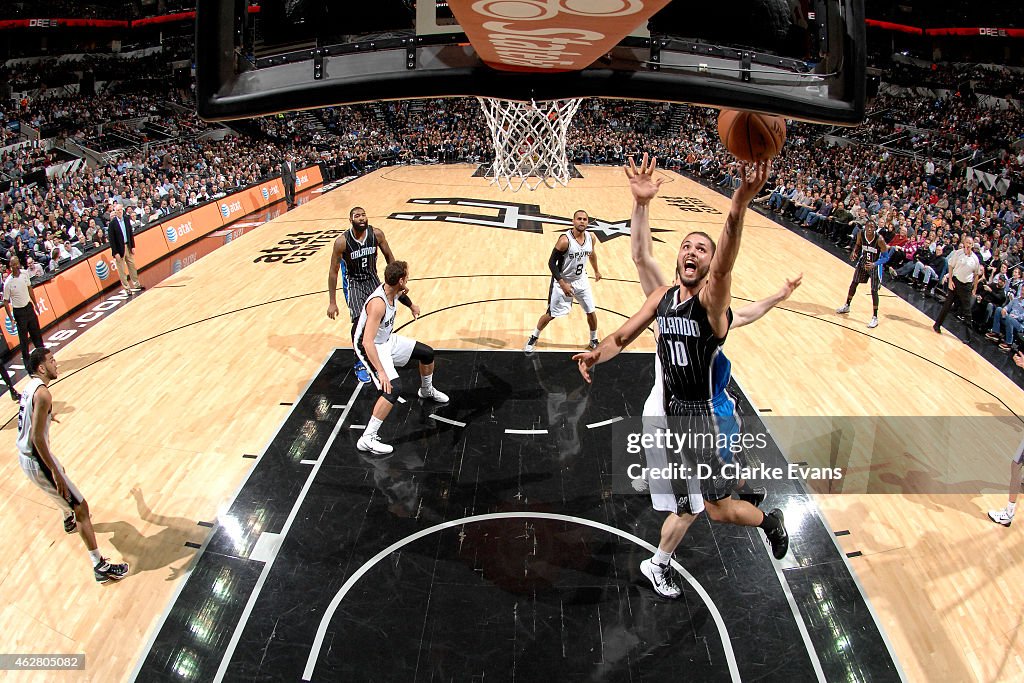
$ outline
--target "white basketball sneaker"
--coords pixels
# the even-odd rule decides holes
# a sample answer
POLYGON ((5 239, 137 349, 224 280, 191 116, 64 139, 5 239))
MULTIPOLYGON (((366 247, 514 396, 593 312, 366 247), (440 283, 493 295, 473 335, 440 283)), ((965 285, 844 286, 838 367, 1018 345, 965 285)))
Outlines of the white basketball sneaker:
POLYGON ((850 308, 849 304, 844 304, 843 306, 837 309, 836 308, 836 313, 839 314, 847 314, 850 312, 850 308))
POLYGON ((656 592, 661 596, 672 599, 678 598, 681 594, 681 590, 674 569, 669 565, 659 565, 655 563, 650 558, 641 562, 640 567, 644 576, 648 578, 656 592))
POLYGON ((439 403, 447 403, 449 400, 449 396, 432 386, 429 390, 421 387, 418 392, 419 397, 432 400, 439 403))
POLYGON ((1007 527, 1011 526, 1013 519, 1013 515, 1009 515, 1006 509, 1004 508, 999 510, 990 510, 988 513, 989 518, 994 522, 1007 527))
POLYGON ((361 451, 368 452, 378 455, 390 454, 394 450, 392 446, 382 443, 378 434, 375 433, 371 435, 364 434, 357 442, 357 449, 361 451))

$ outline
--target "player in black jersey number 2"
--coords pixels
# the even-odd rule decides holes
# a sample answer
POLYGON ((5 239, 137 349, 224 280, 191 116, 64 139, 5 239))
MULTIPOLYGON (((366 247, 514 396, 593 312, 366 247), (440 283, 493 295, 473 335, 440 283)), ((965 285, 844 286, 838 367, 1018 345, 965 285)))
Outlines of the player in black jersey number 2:
MULTIPOLYGON (((336 299, 336 293, 339 270, 344 266, 344 284, 351 322, 351 334, 354 349, 358 342, 355 338, 357 324, 367 298, 381 285, 377 269, 377 252, 379 248, 385 258, 386 264, 390 264, 396 260, 382 230, 369 225, 365 209, 357 206, 350 210, 351 228, 336 239, 333 246, 328 281, 329 304, 327 315, 332 320, 337 317, 339 310, 336 299)), ((363 362, 357 359, 353 369, 360 382, 369 383, 371 378, 363 362)), ((409 308, 414 318, 418 318, 421 310, 404 293, 398 300, 409 308)))

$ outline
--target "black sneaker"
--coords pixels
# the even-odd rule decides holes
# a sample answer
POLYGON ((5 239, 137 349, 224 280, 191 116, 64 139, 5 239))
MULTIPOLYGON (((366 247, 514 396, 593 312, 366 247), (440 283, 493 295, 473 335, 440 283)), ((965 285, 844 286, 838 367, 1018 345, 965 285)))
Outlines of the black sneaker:
POLYGON ((739 499, 750 503, 756 507, 760 507, 767 495, 767 491, 765 487, 757 487, 744 492, 736 492, 739 499))
POLYGON ((534 352, 537 343, 539 338, 536 336, 531 335, 528 340, 524 347, 524 351, 526 354, 530 354, 534 352))
POLYGON ((788 533, 784 525, 784 516, 781 510, 776 508, 767 514, 778 521, 778 526, 770 531, 766 531, 766 536, 771 546, 773 555, 776 559, 780 560, 784 558, 788 551, 789 545, 789 540, 788 533))
POLYGON ((77 522, 76 517, 74 513, 64 517, 63 524, 64 531, 68 534, 72 534, 77 532, 77 522))
POLYGON ((589 350, 593 350, 597 348, 599 343, 597 340, 591 340, 588 344, 587 349, 589 350))
POLYGON ((119 581, 128 575, 129 569, 128 563, 111 564, 107 559, 101 559, 100 563, 94 566, 94 576, 97 582, 102 584, 112 580, 119 581))

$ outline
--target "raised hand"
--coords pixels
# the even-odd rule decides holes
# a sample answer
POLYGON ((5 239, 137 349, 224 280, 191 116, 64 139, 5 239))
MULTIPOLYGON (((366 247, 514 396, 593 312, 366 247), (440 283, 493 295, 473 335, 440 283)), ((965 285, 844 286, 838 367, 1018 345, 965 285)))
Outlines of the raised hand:
POLYGON ((624 171, 629 179, 631 192, 637 204, 646 205, 656 196, 659 188, 666 180, 662 177, 654 178, 654 172, 656 168, 656 157, 649 159, 648 154, 644 153, 640 167, 636 166, 633 158, 629 157, 628 162, 624 167, 624 171))
POLYGON ((571 359, 578 362, 578 367, 581 374, 587 383, 592 383, 592 379, 589 370, 599 362, 601 354, 600 351, 595 350, 574 355, 571 359))
POLYGON ((752 163, 740 162, 740 169, 741 183, 733 195, 733 202, 744 207, 758 194, 766 182, 771 172, 771 161, 762 161, 752 163))
POLYGON ((789 298, 796 289, 801 285, 802 281, 803 273, 799 273, 795 278, 787 278, 781 290, 782 298, 783 301, 789 298))

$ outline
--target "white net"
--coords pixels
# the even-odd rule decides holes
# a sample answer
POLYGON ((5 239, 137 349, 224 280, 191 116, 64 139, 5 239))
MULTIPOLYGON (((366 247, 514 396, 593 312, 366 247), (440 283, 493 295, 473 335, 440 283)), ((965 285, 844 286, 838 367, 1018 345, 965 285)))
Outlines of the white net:
POLYGON ((520 191, 524 186, 534 191, 542 184, 550 188, 556 185, 567 186, 570 175, 570 167, 566 154, 566 136, 581 99, 566 99, 535 102, 525 102, 478 97, 494 143, 495 158, 487 177, 504 190, 520 191))

